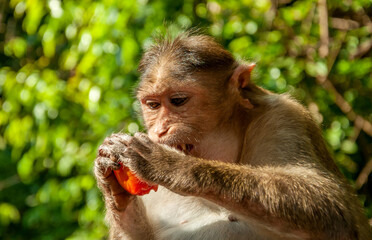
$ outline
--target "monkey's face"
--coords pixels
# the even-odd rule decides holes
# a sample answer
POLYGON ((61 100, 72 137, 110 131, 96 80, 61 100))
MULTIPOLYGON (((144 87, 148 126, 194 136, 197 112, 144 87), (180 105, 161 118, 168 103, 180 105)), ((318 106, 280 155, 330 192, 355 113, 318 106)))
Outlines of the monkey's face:
POLYGON ((175 81, 162 79, 162 81, 147 82, 141 85, 137 96, 141 104, 143 117, 150 139, 158 143, 162 143, 178 149, 183 152, 198 157, 203 150, 201 146, 204 146, 203 141, 210 131, 215 128, 218 123, 218 111, 212 110, 216 108, 212 102, 210 97, 208 96, 209 92, 194 81, 175 81))

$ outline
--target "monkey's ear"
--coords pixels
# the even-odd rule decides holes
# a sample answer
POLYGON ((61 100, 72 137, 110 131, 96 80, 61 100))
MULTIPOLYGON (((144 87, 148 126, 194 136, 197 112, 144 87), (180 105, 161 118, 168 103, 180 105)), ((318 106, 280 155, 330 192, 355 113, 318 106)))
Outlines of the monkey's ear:
POLYGON ((232 76, 231 77, 230 82, 239 89, 242 88, 246 87, 250 81, 251 76, 251 72, 255 66, 255 63, 250 63, 252 64, 242 64, 237 67, 234 71, 232 76))
MULTIPOLYGON (((230 79, 230 83, 240 92, 240 88, 241 89, 245 87, 249 84, 251 76, 251 72, 255 66, 255 62, 250 64, 242 64, 237 67, 234 71, 230 79)), ((250 100, 246 98, 243 98, 240 94, 240 99, 239 101, 241 105, 248 109, 253 109, 254 107, 250 100)))

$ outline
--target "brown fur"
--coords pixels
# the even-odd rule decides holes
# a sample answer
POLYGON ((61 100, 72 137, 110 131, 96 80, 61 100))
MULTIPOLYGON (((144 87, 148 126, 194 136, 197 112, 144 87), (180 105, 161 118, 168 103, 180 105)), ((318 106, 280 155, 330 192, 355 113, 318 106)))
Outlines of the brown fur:
POLYGON ((185 34, 173 39, 159 42, 145 53, 139 68, 142 75, 137 96, 142 106, 142 112, 148 133, 135 135, 115 134, 107 138, 100 148, 96 164, 97 181, 105 197, 108 219, 113 239, 156 239, 346 239, 371 240, 372 233, 356 196, 334 163, 322 137, 320 130, 306 109, 288 96, 274 94, 257 86, 250 82, 250 68, 236 62, 231 54, 207 36, 185 34), (117 160, 127 166, 142 180, 160 185, 159 191, 143 197, 135 197, 123 192, 113 177, 111 169, 118 169, 117 160), (185 155, 174 148, 183 144, 191 144, 195 147, 185 155), (172 103, 172 99, 180 96, 187 97, 186 103, 178 106, 172 103), (149 102, 156 103, 154 108, 150 108, 149 102))

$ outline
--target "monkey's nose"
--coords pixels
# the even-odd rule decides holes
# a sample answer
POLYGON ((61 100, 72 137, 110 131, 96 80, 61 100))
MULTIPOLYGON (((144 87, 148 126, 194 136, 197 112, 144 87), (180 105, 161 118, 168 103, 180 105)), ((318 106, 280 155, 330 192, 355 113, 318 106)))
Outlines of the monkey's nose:
POLYGON ((166 135, 169 129, 169 127, 162 126, 158 126, 160 127, 156 127, 154 130, 155 135, 156 134, 158 138, 160 138, 165 135, 166 135))
POLYGON ((168 129, 158 134, 158 136, 159 138, 165 135, 166 135, 166 134, 168 131, 168 129))

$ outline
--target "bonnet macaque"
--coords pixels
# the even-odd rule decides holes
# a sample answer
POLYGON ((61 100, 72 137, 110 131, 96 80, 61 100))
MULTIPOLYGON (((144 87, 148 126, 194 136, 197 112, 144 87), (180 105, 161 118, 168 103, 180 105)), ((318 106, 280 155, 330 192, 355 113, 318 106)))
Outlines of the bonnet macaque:
POLYGON ((230 53, 208 36, 196 34, 184 33, 173 39, 165 38, 157 42, 144 53, 139 66, 141 77, 137 92, 147 133, 137 133, 133 136, 119 133, 107 137, 99 149, 95 165, 95 173, 98 185, 104 196, 111 239, 179 239, 206 240, 247 239, 251 240, 278 239, 315 239, 319 240, 344 239, 372 240, 372 233, 357 197, 334 163, 323 139, 319 128, 306 109, 287 95, 274 94, 251 83, 251 72, 255 65, 237 62, 230 53), (140 179, 150 184, 160 185, 158 191, 142 196, 132 196, 119 185, 113 173, 121 164, 127 166, 140 179))

